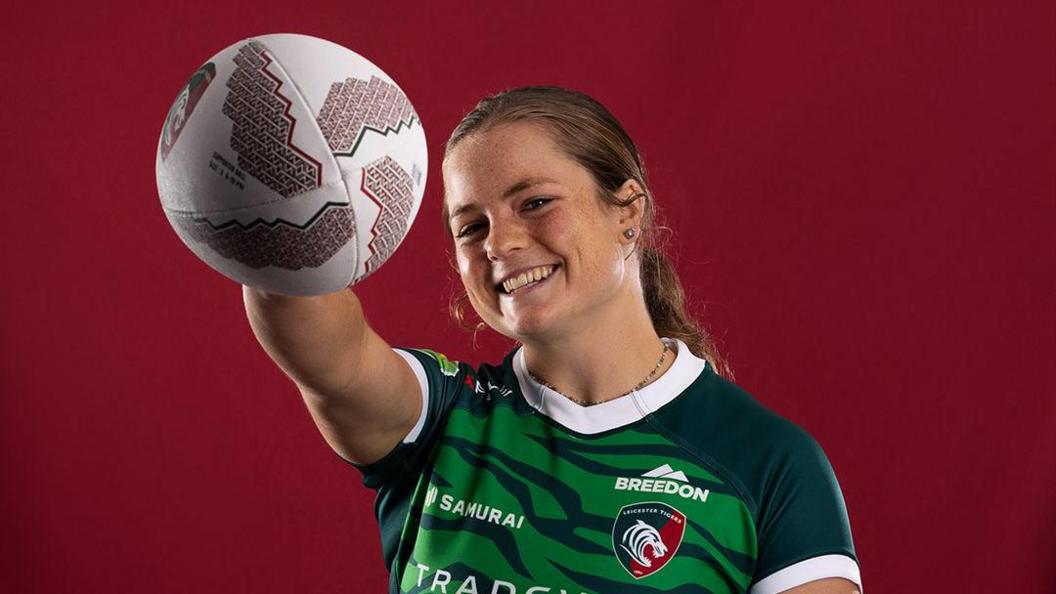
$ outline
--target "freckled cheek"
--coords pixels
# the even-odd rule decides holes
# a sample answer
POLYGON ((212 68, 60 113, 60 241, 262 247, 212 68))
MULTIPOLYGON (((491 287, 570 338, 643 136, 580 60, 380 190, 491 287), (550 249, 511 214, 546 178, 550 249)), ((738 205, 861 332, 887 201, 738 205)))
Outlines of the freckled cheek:
POLYGON ((475 309, 479 309, 483 303, 491 303, 498 299, 497 294, 489 283, 489 273, 488 268, 473 261, 473 257, 460 254, 456 256, 456 263, 460 278, 468 296, 475 309))
POLYGON ((537 233, 542 236, 547 238, 560 237, 564 237, 567 233, 571 231, 573 226, 568 216, 553 216, 556 214, 551 212, 550 216, 541 217, 538 221, 536 228, 537 233))
POLYGON ((591 230, 584 225, 585 221, 577 220, 587 213, 575 212, 569 212, 541 220, 537 236, 552 253, 556 254, 564 266, 562 277, 564 281, 574 288, 574 292, 581 294, 584 290, 589 292, 599 276, 603 276, 604 271, 599 270, 598 256, 593 248, 591 230))
POLYGON ((563 261, 575 258, 574 250, 577 234, 576 225, 563 216, 548 216, 539 219, 532 230, 536 242, 540 243, 543 248, 563 261))

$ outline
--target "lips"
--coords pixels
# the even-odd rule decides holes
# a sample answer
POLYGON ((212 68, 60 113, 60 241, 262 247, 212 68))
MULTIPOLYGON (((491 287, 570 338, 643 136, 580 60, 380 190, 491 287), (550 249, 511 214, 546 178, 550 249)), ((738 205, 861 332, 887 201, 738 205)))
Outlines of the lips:
MULTIPOLYGON (((509 282, 509 279, 494 286, 500 297, 514 297, 525 293, 530 292, 543 285, 553 277, 558 271, 561 268, 559 264, 550 264, 553 268, 551 272, 546 276, 537 281, 532 281, 527 284, 517 287, 511 292, 506 291, 504 285, 509 282)), ((509 278, 516 278, 518 274, 509 276, 509 278)))

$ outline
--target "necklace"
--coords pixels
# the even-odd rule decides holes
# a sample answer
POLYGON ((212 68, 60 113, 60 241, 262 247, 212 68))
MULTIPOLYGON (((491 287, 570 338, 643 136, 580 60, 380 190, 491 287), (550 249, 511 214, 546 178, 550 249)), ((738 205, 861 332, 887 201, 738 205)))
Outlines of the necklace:
MULTIPOLYGON (((582 406, 592 406, 620 398, 641 389, 650 381, 662 365, 666 358, 666 355, 669 350, 667 343, 663 343, 663 349, 660 357, 653 369, 645 378, 629 391, 614 398, 595 402, 588 402, 563 393, 562 395, 576 403, 582 406)), ((525 367, 528 374, 532 379, 557 393, 562 394, 555 386, 538 377, 525 367)))

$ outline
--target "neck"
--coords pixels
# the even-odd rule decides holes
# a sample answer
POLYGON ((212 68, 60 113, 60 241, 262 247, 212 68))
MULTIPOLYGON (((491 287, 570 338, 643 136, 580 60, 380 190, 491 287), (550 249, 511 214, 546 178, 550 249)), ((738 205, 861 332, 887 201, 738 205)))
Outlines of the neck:
POLYGON ((662 352, 662 343, 653 326, 640 293, 628 292, 621 304, 619 299, 613 301, 610 307, 597 310, 560 335, 524 341, 525 364, 531 373, 556 387, 563 394, 582 403, 598 403, 625 395, 656 369, 649 382, 656 381, 670 366, 676 357, 669 351, 660 369, 655 368, 662 352))

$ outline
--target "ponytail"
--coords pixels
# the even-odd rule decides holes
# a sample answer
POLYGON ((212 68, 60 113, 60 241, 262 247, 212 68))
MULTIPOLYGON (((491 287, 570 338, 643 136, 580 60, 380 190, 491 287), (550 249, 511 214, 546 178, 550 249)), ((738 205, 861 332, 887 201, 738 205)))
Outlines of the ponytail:
POLYGON ((696 320, 687 313, 685 305, 685 294, 679 278, 673 267, 661 250, 645 246, 639 251, 640 263, 640 278, 649 315, 658 336, 676 338, 684 342, 693 354, 708 361, 718 374, 732 380, 733 372, 725 358, 720 353, 709 334, 696 320))

